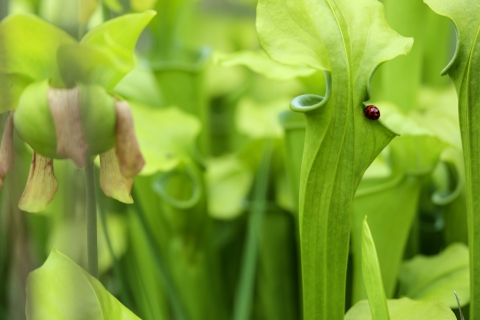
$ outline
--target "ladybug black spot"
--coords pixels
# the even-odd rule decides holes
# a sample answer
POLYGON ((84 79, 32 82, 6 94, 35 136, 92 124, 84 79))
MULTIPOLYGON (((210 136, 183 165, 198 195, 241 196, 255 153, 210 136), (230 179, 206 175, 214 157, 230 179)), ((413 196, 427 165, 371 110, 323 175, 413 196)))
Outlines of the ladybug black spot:
POLYGON ((367 118, 371 120, 378 120, 380 117, 380 111, 376 106, 372 105, 369 105, 364 109, 364 113, 367 118))

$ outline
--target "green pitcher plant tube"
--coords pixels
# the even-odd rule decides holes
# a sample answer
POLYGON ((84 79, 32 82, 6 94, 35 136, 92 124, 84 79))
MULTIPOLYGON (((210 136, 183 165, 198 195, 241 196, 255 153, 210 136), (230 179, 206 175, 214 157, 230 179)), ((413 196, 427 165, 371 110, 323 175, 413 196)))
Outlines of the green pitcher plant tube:
POLYGON ((346 274, 350 229, 350 212, 355 191, 366 169, 378 154, 397 135, 379 121, 367 119, 364 115, 364 102, 369 99, 369 81, 375 69, 382 63, 410 51, 412 40, 400 36, 387 25, 383 5, 375 0, 308 1, 260 0, 257 9, 257 27, 261 44, 269 56, 278 62, 289 65, 306 65, 314 69, 325 71, 327 87, 326 96, 306 95, 295 98, 291 104, 292 110, 306 114, 306 132, 304 153, 301 172, 299 208, 304 319, 308 320, 319 319, 342 319, 345 309, 346 274))
POLYGON ((426 0, 425 2, 435 12, 452 20, 455 26, 457 39, 455 55, 441 74, 448 74, 455 84, 458 97, 459 119, 465 167, 465 183, 469 249, 470 253, 470 319, 479 319, 480 293, 480 245, 479 241, 480 227, 480 217, 478 213, 480 209, 480 199, 478 195, 480 191, 480 140, 478 136, 478 131, 480 119, 480 111, 478 107, 480 91, 478 89, 479 77, 477 76, 480 64, 478 47, 479 19, 480 10, 476 1, 464 0, 452 2, 439 0, 426 0))

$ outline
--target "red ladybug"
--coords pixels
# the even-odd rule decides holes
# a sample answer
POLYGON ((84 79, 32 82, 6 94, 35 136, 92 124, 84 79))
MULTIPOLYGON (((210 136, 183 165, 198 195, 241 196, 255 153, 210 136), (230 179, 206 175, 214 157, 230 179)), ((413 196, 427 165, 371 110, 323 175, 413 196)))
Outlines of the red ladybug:
POLYGON ((380 117, 380 111, 376 106, 372 105, 369 105, 364 109, 364 113, 367 118, 371 120, 378 120, 380 117))

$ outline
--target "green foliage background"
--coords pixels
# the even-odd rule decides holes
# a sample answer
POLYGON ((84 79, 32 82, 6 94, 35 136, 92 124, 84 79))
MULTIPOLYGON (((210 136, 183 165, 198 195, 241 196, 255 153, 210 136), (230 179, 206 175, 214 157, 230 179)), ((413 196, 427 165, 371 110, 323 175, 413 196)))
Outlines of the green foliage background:
MULTIPOLYGON (((268 319, 416 319, 476 319, 480 287, 478 273, 478 178, 476 94, 477 23, 477 0, 463 0, 452 6, 445 0, 382 0, 226 0, 103 0, 5 0, 0 2, 0 108, 3 121, 23 100, 30 120, 14 134, 15 162, 0 193, 0 319, 173 319, 177 320, 268 319), (84 173, 69 160, 54 160, 54 170, 60 188, 46 209, 37 213, 22 212, 17 205, 28 176, 32 149, 51 148, 51 127, 33 125, 47 117, 37 93, 26 96, 32 83, 36 86, 70 87, 82 84, 101 86, 108 95, 130 103, 137 139, 146 164, 133 183, 131 205, 104 196, 97 181, 99 281, 87 273, 86 203, 84 173), (365 105, 375 104, 382 114, 379 121, 368 120, 363 113, 365 105), (40 146, 24 143, 27 133, 41 140, 40 146), (439 74, 446 65, 452 80, 439 74)), ((93 138, 105 122, 100 121, 86 128, 93 138)))

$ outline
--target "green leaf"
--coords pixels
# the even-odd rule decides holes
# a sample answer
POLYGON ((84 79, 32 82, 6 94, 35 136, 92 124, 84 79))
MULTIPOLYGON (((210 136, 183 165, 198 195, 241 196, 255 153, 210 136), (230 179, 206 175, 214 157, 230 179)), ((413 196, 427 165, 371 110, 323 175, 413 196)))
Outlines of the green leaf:
POLYGON ((409 114, 413 119, 431 132, 441 140, 461 150, 461 140, 459 124, 458 105, 457 97, 453 85, 445 89, 439 90, 424 88, 419 91, 418 100, 418 108, 409 114))
MULTIPOLYGON (((69 219, 63 219, 55 224, 51 230, 49 235, 49 239, 47 243, 48 248, 56 247, 57 249, 76 261, 86 261, 86 237, 84 237, 86 228, 85 220, 75 219, 71 218, 69 219), (73 237, 79 239, 74 242, 70 241, 73 237)), ((107 228, 110 238, 113 250, 117 258, 122 257, 125 252, 127 247, 126 231, 126 222, 122 215, 108 214, 107 219, 107 228)), ((108 249, 103 227, 98 229, 98 247, 99 273, 102 274, 109 270, 112 266, 113 261, 108 249)), ((55 214, 56 210, 65 210, 63 206, 62 208, 51 208, 46 214, 50 215, 55 214)), ((102 222, 98 220, 99 226, 102 222)))
POLYGON ((62 78, 68 87, 73 87, 77 81, 87 84, 98 84, 112 90, 125 74, 131 70, 131 65, 122 61, 129 59, 128 52, 121 50, 115 52, 111 49, 106 49, 105 47, 84 45, 82 44, 62 45, 58 51, 58 64, 62 78))
POLYGON ((74 31, 78 32, 78 28, 85 25, 97 8, 98 4, 98 0, 72 0, 68 1, 58 0, 44 0, 40 3, 39 14, 40 16, 47 21, 65 30, 74 31))
POLYGON ((455 24, 457 36, 457 45, 455 55, 442 73, 448 73, 455 85, 458 96, 459 118, 464 156, 467 215, 469 224, 468 233, 470 256, 470 288, 471 292, 470 313, 470 319, 477 319, 480 308, 480 241, 479 237, 480 233, 480 197, 477 197, 480 193, 480 139, 478 139, 478 132, 480 128, 480 92, 479 88, 480 76, 480 54, 478 38, 480 31, 480 8, 475 0, 461 0, 453 2, 446 0, 425 0, 424 2, 431 7, 433 11, 452 20, 455 24))
POLYGON ((258 307, 258 311, 261 319, 269 319, 296 320, 301 319, 300 312, 298 289, 298 276, 297 267, 298 261, 296 252, 295 227, 291 214, 280 210, 269 210, 265 215, 260 233, 259 246, 259 254, 256 297, 255 302, 258 307))
POLYGON ((287 110, 288 104, 290 99, 282 97, 276 99, 270 102, 264 103, 259 102, 247 97, 239 101, 235 118, 237 130, 241 133, 248 136, 253 139, 264 137, 280 137, 283 135, 283 131, 279 122, 278 117, 281 112, 287 110))
MULTIPOLYGON (((138 218, 131 212, 128 213, 129 235, 131 245, 131 249, 127 254, 132 253, 127 258, 136 268, 128 273, 128 280, 133 280, 129 287, 135 293, 134 298, 140 311, 143 311, 139 315, 146 319, 168 319, 169 315, 169 311, 168 294, 166 288, 158 276, 156 262, 154 257, 149 250, 148 238, 142 227, 138 218)), ((140 199, 134 199, 137 201, 140 199)))
POLYGON ((457 308, 457 303, 452 291, 456 291, 461 299, 462 306, 466 305, 469 301, 470 296, 469 285, 469 267, 468 248, 463 244, 456 243, 449 246, 441 253, 435 256, 426 257, 424 256, 416 256, 415 258, 404 263, 401 268, 399 277, 400 287, 399 293, 412 299, 419 300, 441 300, 451 308, 457 308))
POLYGON ((133 70, 126 75, 117 85, 113 91, 125 99, 135 101, 144 105, 157 108, 162 106, 162 98, 153 72, 137 62, 137 63, 133 70))
POLYGON ((117 13, 123 11, 123 7, 120 2, 119 0, 103 0, 104 4, 111 10, 117 13))
MULTIPOLYGON (((448 145, 428 129, 424 127, 422 122, 414 119, 411 114, 405 115, 399 112, 394 106, 384 103, 377 103, 387 124, 402 135, 390 143, 388 162, 391 168, 377 167, 377 174, 367 171, 357 191, 354 202, 352 225, 352 241, 354 252, 360 251, 362 221, 365 215, 369 215, 369 224, 376 244, 386 294, 388 298, 393 297, 399 270, 408 235, 418 208, 418 202, 423 177, 430 175, 438 164, 440 156, 448 145), (388 175, 382 175, 383 171, 388 175)), ((361 273, 359 266, 360 260, 359 256, 354 256, 354 267, 353 298, 354 302, 364 299, 366 295, 363 288, 361 273)), ((377 166, 381 163, 377 161, 377 166)))
MULTIPOLYGON (((293 112, 290 110, 280 113, 280 122, 284 130, 284 139, 282 139, 285 149, 285 167, 288 181, 290 185, 292 195, 295 206, 298 209, 299 194, 298 193, 300 182, 302 157, 304 149, 305 129, 306 124, 305 121, 305 117, 301 114, 293 112)), ((298 210, 294 210, 296 214, 298 210)))
POLYGON ((385 294, 382 281, 380 267, 378 261, 374 242, 367 221, 367 217, 365 217, 363 221, 363 230, 362 253, 362 264, 363 276, 369 303, 372 314, 372 319, 377 320, 389 320, 390 318, 385 294))
POLYGON ((401 54, 407 54, 412 46, 413 41, 400 36, 389 27, 385 19, 383 7, 378 1, 372 1, 368 0, 356 1, 343 0, 334 2, 330 1, 283 1, 263 0, 258 3, 257 22, 257 28, 262 46, 269 56, 281 63, 288 65, 305 65, 318 70, 332 70, 338 66, 346 66, 346 59, 350 60, 348 71, 350 77, 357 76, 364 77, 362 85, 366 85, 366 81, 376 67, 381 63, 392 59, 401 54))
POLYGON ((381 67, 379 71, 379 75, 381 80, 381 92, 382 99, 387 99, 396 105, 404 112, 416 109, 417 93, 420 88, 424 70, 422 69, 425 58, 423 54, 424 44, 426 41, 425 34, 427 14, 428 7, 420 1, 414 0, 405 0, 401 1, 391 0, 383 0, 386 12, 386 18, 390 26, 403 35, 415 38, 415 44, 407 57, 400 57, 394 61, 381 67))
POLYGON ((201 126, 198 119, 174 107, 163 109, 154 109, 132 102, 131 108, 135 125, 135 130, 141 151, 146 161, 146 163, 141 173, 143 175, 149 175, 161 171, 168 171, 176 167, 181 160, 189 155, 195 140, 199 133, 201 126))
POLYGON ((26 308, 27 320, 39 319, 140 319, 126 308, 112 295, 105 289, 101 283, 76 264, 72 260, 55 249, 53 249, 43 266, 35 270, 28 275, 26 292, 27 296, 26 308))
POLYGON ((214 159, 209 159, 205 176, 207 185, 208 207, 210 216, 219 219, 226 220, 233 219, 239 216, 245 208, 245 202, 252 185, 253 179, 253 173, 237 158, 232 156, 214 159))
POLYGON ((151 9, 153 8, 158 0, 130 0, 130 3, 132 10, 139 12, 140 12, 151 9))
POLYGON ((274 142, 266 139, 262 148, 263 152, 261 163, 258 168, 257 177, 254 186, 252 198, 252 204, 249 208, 250 212, 242 257, 242 261, 235 298, 232 318, 235 320, 246 320, 252 318, 252 306, 255 292, 254 288, 258 258, 258 247, 261 228, 263 224, 264 215, 266 210, 268 186, 270 169, 274 147, 274 142))
POLYGON ((133 59, 133 53, 137 41, 140 34, 146 26, 156 14, 156 12, 152 10, 141 13, 124 15, 118 18, 110 20, 96 28, 90 31, 82 38, 81 43, 83 44, 103 46, 103 47, 114 46, 125 50, 132 53, 132 61, 133 59))
POLYGON ((385 114, 384 118, 385 123, 391 128, 401 134, 390 146, 392 154, 391 159, 393 169, 412 175, 420 175, 432 172, 438 161, 441 153, 449 145, 441 139, 441 138, 424 126, 420 119, 416 120, 411 116, 400 113, 393 105, 379 102, 377 105, 385 114))
MULTIPOLYGON (((0 88, 6 88, 0 96, 0 113, 15 109, 17 106, 21 95, 23 91, 32 81, 30 78, 27 78, 20 75, 11 74, 7 74, 0 72, 0 88)), ((0 64, 2 63, 0 60, 0 64)))
POLYGON ((61 45, 68 44, 73 44, 77 42, 63 31, 34 16, 28 15, 15 15, 5 18, 0 25, 0 62, 0 73, 21 75, 34 81, 43 80, 49 78, 58 78, 58 72, 56 60, 56 52, 61 45))
POLYGON ((214 57, 215 63, 225 67, 243 65, 255 72, 260 74, 269 79, 282 81, 289 80, 299 77, 305 77, 310 76, 316 72, 314 69, 303 66, 289 66, 278 63, 272 60, 262 51, 254 52, 256 51, 242 51, 228 54, 217 53, 214 57))
MULTIPOLYGON (((182 16, 194 0, 177 0, 173 1, 167 0, 157 0, 155 3, 154 8, 159 14, 154 18, 150 27, 153 37, 152 60, 157 61, 168 59, 169 60, 178 60, 178 56, 184 53, 183 46, 179 45, 180 40, 179 37, 179 26, 181 22, 184 22, 182 16)), ((147 0, 136 0, 136 2, 142 1, 144 5, 147 0)), ((152 0, 148 0, 149 3, 152 0)))
POLYGON ((59 47, 64 44, 72 44, 76 41, 63 31, 32 15, 17 14, 6 17, 0 24, 0 86, 4 88, 0 97, 0 112, 15 109, 22 91, 31 82, 48 79, 52 79, 54 84, 61 84, 60 76, 56 61, 56 53, 59 47))
POLYGON ((259 0, 257 12, 257 27, 262 47, 273 60, 288 65, 306 65, 311 68, 326 71, 327 87, 325 97, 313 95, 299 96, 291 102, 293 111, 306 112, 307 124, 300 190, 300 234, 301 238, 304 314, 307 319, 340 319, 344 312, 345 283, 350 229, 350 211, 356 188, 368 166, 396 134, 382 125, 382 121, 372 121, 363 116, 364 101, 368 100, 369 79, 378 65, 408 52, 413 40, 401 37, 389 27, 386 21, 382 4, 375 0, 352 1, 348 0, 297 1, 285 0, 259 0))
MULTIPOLYGON (((399 269, 408 237, 417 209, 421 185, 421 179, 396 173, 386 177, 363 179, 357 191, 353 205, 352 224, 352 252, 359 253, 362 247, 362 222, 365 216, 368 215, 369 225, 374 240, 375 240, 379 263, 382 271, 382 278, 387 298, 392 297, 394 293, 399 269)), ((353 303, 367 297, 364 287, 361 265, 361 255, 355 253, 354 257, 353 292, 353 303)))
POLYGON ((74 44, 63 46, 59 49, 58 57, 59 67, 63 78, 68 85, 74 85, 76 81, 99 84, 109 89, 113 89, 124 76, 134 68, 134 51, 137 40, 143 30, 150 21, 155 15, 155 11, 147 11, 143 13, 125 15, 109 21, 93 29, 86 34, 79 44, 74 44))
MULTIPOLYGON (((392 320, 423 320, 427 319, 444 320, 456 320, 455 314, 451 310, 449 307, 440 301, 416 301, 405 298, 397 300, 388 300, 388 306, 392 320)), ((349 310, 345 316, 345 320, 373 320, 368 302, 364 300, 356 304, 349 310)))
MULTIPOLYGON (((432 196, 432 202, 440 207, 444 214, 445 224, 445 243, 450 244, 456 242, 462 242, 468 245, 467 216, 466 211, 465 176, 463 158, 463 153, 459 149, 450 148, 443 151, 441 158, 443 169, 441 175, 442 183, 436 182, 439 186, 432 196)), ((433 176, 438 180, 438 176, 433 176)))

